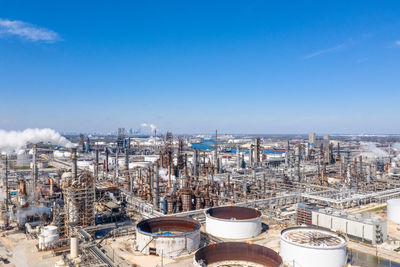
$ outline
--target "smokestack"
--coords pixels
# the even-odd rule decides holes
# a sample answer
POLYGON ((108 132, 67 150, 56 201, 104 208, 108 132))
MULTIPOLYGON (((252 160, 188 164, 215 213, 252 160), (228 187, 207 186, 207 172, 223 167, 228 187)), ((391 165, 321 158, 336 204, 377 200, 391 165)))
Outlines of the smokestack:
POLYGON ((119 156, 119 148, 117 145, 115 159, 116 162, 115 167, 115 180, 114 182, 115 184, 118 179, 118 172, 119 164, 118 160, 119 156))
POLYGON ((298 145, 296 145, 295 150, 295 162, 296 174, 297 182, 300 182, 301 181, 300 172, 300 146, 298 145))
POLYGON ((98 148, 96 148, 95 153, 95 181, 98 181, 99 169, 99 152, 98 148))
POLYGON ((5 204, 6 206, 6 211, 8 212, 9 195, 8 178, 8 157, 6 153, 5 158, 5 178, 6 194, 5 204))
POLYGON ((251 168, 253 165, 253 155, 254 145, 252 145, 250 146, 249 155, 249 164, 251 168))
POLYGON ((37 144, 34 144, 33 147, 33 159, 32 176, 32 181, 33 191, 34 199, 36 199, 36 185, 38 178, 37 160, 37 144))
POLYGON ((215 139, 214 154, 214 168, 216 174, 218 171, 218 146, 217 141, 218 143, 217 138, 217 131, 216 129, 215 135, 215 139))
POLYGON ((154 195, 153 202, 154 208, 158 210, 159 206, 159 168, 158 161, 156 161, 156 164, 154 166, 154 183, 155 181, 154 188, 154 195))
POLYGON ((193 154, 193 176, 196 176, 194 177, 198 176, 197 165, 197 149, 194 149, 193 154))
POLYGON ((247 197, 247 177, 248 176, 244 175, 243 184, 243 191, 244 197, 247 197))
POLYGON ((255 155, 256 153, 255 157, 257 164, 258 165, 260 161, 260 138, 258 137, 257 136, 256 140, 255 155))
POLYGON ((72 167, 72 178, 75 179, 78 177, 77 162, 77 150, 76 148, 72 148, 71 151, 72 167))
POLYGON ((168 180, 167 189, 167 193, 170 193, 171 191, 171 170, 172 172, 171 167, 171 166, 169 163, 168 168, 168 180))
POLYGON ((129 150, 130 146, 129 143, 125 149, 125 168, 128 173, 129 171, 129 150))
POLYGON ((106 157, 105 162, 105 166, 104 166, 107 178, 108 178, 108 172, 109 156, 109 152, 106 146, 105 151, 105 155, 106 157))
POLYGON ((285 166, 288 167, 289 165, 289 151, 290 147, 289 140, 287 140, 287 144, 285 154, 285 166))
POLYGON ((241 168, 240 153, 240 149, 239 145, 237 145, 236 150, 236 155, 237 159, 236 157, 237 163, 237 169, 240 169, 241 168))
POLYGON ((264 172, 263 177, 263 195, 265 198, 266 188, 266 176, 264 172))

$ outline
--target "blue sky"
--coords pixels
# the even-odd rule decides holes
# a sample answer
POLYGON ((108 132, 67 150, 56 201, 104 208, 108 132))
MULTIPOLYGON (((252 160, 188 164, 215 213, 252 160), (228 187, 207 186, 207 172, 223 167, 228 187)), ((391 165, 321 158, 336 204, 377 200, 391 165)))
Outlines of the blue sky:
POLYGON ((305 133, 312 131, 323 133, 400 133, 400 2, 394 1, 185 1, 3 1, 0 6, 0 129, 18 130, 30 127, 48 127, 65 132, 113 132, 117 127, 138 128, 141 123, 153 123, 162 131, 170 130, 176 133, 213 132, 216 128, 222 133, 305 133))

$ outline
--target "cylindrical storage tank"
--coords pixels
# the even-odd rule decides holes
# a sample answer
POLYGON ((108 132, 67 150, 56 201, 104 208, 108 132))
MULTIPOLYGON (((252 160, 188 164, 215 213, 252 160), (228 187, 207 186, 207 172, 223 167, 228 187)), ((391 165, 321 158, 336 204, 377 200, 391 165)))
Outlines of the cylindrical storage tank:
POLYGON ((206 246, 198 250, 195 254, 193 263, 195 267, 200 267, 211 266, 215 267, 220 266, 255 266, 278 267, 283 266, 282 259, 277 252, 269 248, 260 245, 241 242, 223 242, 206 246))
POLYGON ((288 266, 327 267, 345 267, 346 251, 347 242, 344 236, 331 231, 318 229, 319 228, 301 227, 294 227, 283 230, 280 237, 280 254, 283 260, 283 263, 288 266))
POLYGON ((387 219, 388 219, 396 223, 400 224, 400 199, 391 199, 387 201, 387 219))
POLYGON ((71 237, 70 244, 70 254, 71 258, 77 258, 79 255, 79 246, 78 248, 79 242, 77 237, 71 237))
POLYGON ((50 226, 45 226, 43 229, 43 234, 46 236, 58 235, 58 227, 53 225, 48 225, 50 226))
POLYGON ((260 234, 262 229, 261 224, 261 212, 255 209, 244 207, 230 206, 225 207, 220 207, 212 208, 208 209, 205 213, 206 217, 206 231, 210 234, 214 236, 222 238, 235 239, 243 239, 250 238, 256 236, 260 234))
POLYGON ((169 257, 179 256, 190 253, 199 248, 200 240, 200 223, 193 219, 189 218, 167 216, 169 217, 160 217, 143 220, 136 225, 136 243, 138 251, 145 254, 163 255, 169 257))

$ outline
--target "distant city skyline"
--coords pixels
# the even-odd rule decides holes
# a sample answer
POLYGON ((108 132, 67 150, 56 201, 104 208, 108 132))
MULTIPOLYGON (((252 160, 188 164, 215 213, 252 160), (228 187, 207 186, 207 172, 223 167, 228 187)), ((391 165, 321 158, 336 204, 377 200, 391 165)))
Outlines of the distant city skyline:
POLYGON ((28 128, 51 128, 64 133, 101 133, 114 132, 120 127, 139 129, 143 123, 155 125, 161 132, 186 133, 213 133, 217 128, 220 133, 245 134, 306 134, 310 132, 334 134, 395 134, 400 133, 400 120, 398 109, 400 97, 400 3, 396 1, 275 2, 271 1, 187 1, 145 2, 141 1, 88 3, 75 1, 65 3, 53 2, 10 1, 2 4, 0 11, 0 130, 22 130, 28 128))

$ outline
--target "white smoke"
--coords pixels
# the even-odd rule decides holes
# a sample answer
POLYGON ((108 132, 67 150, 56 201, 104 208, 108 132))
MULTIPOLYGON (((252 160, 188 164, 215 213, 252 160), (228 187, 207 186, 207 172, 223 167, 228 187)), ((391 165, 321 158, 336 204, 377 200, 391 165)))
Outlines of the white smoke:
POLYGON ((142 122, 141 127, 147 127, 151 128, 152 131, 156 130, 157 128, 158 127, 153 124, 143 123, 142 122))
POLYGON ((42 142, 50 143, 54 145, 64 146, 70 148, 75 145, 55 131, 49 128, 41 129, 35 129, 27 129, 23 131, 10 131, 0 130, 0 151, 9 153, 20 149, 25 147, 29 143, 34 143, 34 144, 42 142))
POLYGON ((397 142, 393 144, 392 147, 394 149, 398 151, 396 152, 400 152, 400 143, 398 142, 397 142))
POLYGON ((360 154, 363 156, 374 158, 378 158, 387 157, 389 156, 389 153, 382 149, 377 147, 376 144, 372 143, 362 144, 361 148, 363 152, 363 153, 360 154))

